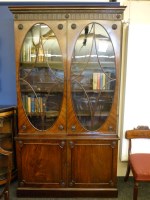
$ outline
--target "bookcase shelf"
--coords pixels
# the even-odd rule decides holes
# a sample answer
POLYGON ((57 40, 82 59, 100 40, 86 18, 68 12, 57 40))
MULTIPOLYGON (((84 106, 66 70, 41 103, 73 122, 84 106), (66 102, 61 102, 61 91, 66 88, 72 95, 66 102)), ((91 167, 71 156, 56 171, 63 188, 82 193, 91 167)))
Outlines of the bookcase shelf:
POLYGON ((62 70, 62 62, 58 62, 52 61, 50 62, 21 62, 20 66, 23 68, 32 69, 33 67, 38 68, 48 68, 50 64, 50 68, 51 67, 58 70, 62 70))

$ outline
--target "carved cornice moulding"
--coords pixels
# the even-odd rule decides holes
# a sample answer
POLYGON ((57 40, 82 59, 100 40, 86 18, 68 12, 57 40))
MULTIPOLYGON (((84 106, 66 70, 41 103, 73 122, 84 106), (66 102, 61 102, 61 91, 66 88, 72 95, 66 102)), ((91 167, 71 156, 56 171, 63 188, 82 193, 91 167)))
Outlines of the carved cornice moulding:
POLYGON ((14 17, 15 21, 22 21, 41 20, 63 20, 61 19, 67 20, 65 19, 76 20, 78 19, 83 20, 118 20, 122 19, 122 16, 119 14, 102 14, 94 13, 96 14, 91 13, 85 14, 83 13, 67 14, 70 17, 66 17, 65 18, 66 14, 59 14, 61 13, 55 14, 51 13, 53 14, 15 14, 14 17))
POLYGON ((122 20, 123 18, 123 12, 125 8, 126 7, 118 7, 114 8, 110 7, 100 8, 75 8, 56 8, 50 8, 42 7, 44 8, 34 7, 9 7, 10 11, 14 14, 14 19, 15 21, 19 21, 44 20, 67 20, 65 19, 72 20, 78 20, 76 19, 85 20, 122 20))

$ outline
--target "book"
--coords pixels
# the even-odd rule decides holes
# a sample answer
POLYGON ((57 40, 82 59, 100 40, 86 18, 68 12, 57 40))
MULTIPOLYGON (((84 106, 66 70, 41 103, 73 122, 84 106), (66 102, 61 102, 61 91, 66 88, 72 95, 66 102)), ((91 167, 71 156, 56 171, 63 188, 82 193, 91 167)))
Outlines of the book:
POLYGON ((100 89, 100 73, 94 72, 93 75, 93 90, 100 89))
POLYGON ((110 82, 109 84, 110 80, 109 76, 110 78, 110 73, 96 72, 94 72, 93 75, 93 90, 98 90, 102 89, 100 90, 110 89, 110 82))
POLYGON ((31 96, 31 111, 32 113, 35 112, 35 100, 34 96, 35 95, 31 96))
POLYGON ((27 112, 30 113, 31 113, 31 97, 29 95, 27 98, 27 108, 28 108, 27 112))

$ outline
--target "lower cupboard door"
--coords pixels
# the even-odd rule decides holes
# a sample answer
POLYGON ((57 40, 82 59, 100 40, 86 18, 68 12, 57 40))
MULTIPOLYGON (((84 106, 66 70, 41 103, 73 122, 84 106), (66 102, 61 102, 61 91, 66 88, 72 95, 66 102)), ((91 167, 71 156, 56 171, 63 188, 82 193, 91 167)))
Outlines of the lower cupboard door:
POLYGON ((63 141, 57 141, 51 140, 53 141, 46 141, 42 142, 38 141, 33 143, 32 141, 28 142, 23 142, 21 141, 16 143, 17 151, 17 157, 19 186, 22 187, 28 186, 29 187, 65 187, 66 183, 65 181, 66 179, 66 171, 64 167, 65 166, 66 154, 66 143, 63 141))
POLYGON ((77 141, 70 141, 69 145, 70 147, 70 162, 69 167, 70 165, 69 176, 69 186, 78 188, 82 187, 87 188, 112 188, 116 187, 117 165, 117 150, 118 146, 117 141, 91 141, 86 140, 86 141, 79 140, 77 141))

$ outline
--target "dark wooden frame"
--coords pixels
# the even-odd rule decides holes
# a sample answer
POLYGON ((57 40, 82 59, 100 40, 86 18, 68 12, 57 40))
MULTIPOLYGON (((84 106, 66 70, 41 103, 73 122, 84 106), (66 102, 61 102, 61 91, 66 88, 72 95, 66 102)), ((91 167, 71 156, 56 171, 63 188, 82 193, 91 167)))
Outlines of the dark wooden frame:
MULTIPOLYGON (((8 151, 12 152, 12 162, 11 180, 13 180, 15 179, 17 175, 16 163, 16 159, 15 142, 14 137, 16 136, 17 132, 17 110, 16 106, 12 105, 0 105, 0 120, 2 124, 0 125, 3 127, 0 127, 0 135, 1 136, 1 134, 7 136, 6 132, 8 131, 9 132, 9 136, 8 138, 6 137, 0 137, 0 141, 0 147, 5 150, 8 151), (10 125, 10 129, 11 130, 7 130, 10 125), (7 124, 6 121, 9 120, 9 121, 7 124)), ((3 175, 4 174, 0 174, 4 177, 1 177, 0 181, 0 185, 4 185, 7 181, 3 175)), ((3 162, 2 160, 1 162, 3 162)))

